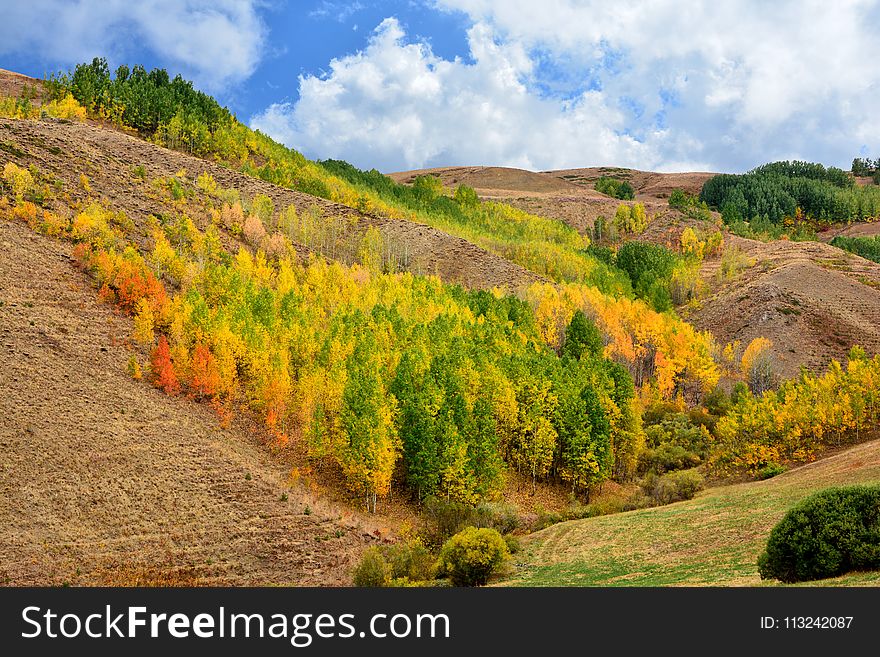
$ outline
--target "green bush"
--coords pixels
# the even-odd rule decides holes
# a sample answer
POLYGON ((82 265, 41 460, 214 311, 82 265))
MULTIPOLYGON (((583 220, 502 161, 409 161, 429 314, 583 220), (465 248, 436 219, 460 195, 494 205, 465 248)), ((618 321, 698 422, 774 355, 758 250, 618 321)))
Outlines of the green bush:
POLYGON ((660 476, 652 472, 647 475, 642 482, 642 486, 646 493, 656 504, 661 505, 669 504, 674 502, 692 499, 703 487, 704 477, 694 469, 671 472, 660 476))
POLYGON ((786 469, 784 466, 774 461, 767 464, 757 471, 759 479, 763 480, 771 478, 783 473, 786 469))
POLYGON ((635 198, 634 190, 628 182, 605 176, 602 176, 596 180, 594 187, 599 192, 620 200, 631 200, 635 198))
POLYGON ((521 521, 517 508, 509 504, 484 502, 475 507, 467 504, 430 497, 424 504, 424 516, 427 522, 423 536, 426 543, 433 546, 440 546, 450 538, 468 526, 494 529, 503 534, 508 534, 519 528, 521 521))
POLYGON ((762 579, 776 579, 787 583, 835 577, 851 571, 880 569, 880 486, 854 486, 828 489, 814 494, 794 506, 771 531, 766 550, 757 561, 762 579))
POLYGON ((362 587, 381 587, 388 586, 391 580, 392 570, 378 547, 370 547, 363 555, 353 574, 353 582, 355 586, 362 587))
POLYGON ((638 472, 654 472, 658 474, 691 468, 698 466, 701 462, 700 456, 678 445, 663 444, 656 448, 647 448, 639 455, 638 472))
POLYGON ((413 582, 425 581, 433 579, 435 575, 435 560, 433 556, 420 540, 416 540, 384 546, 380 549, 385 561, 390 568, 392 579, 413 582))
POLYGON ((426 500, 423 507, 423 516, 427 522, 424 532, 424 538, 429 545, 440 546, 450 538, 469 525, 476 525, 476 511, 474 507, 464 503, 444 500, 432 497, 426 500))
POLYGON ((441 572, 449 577, 455 586, 476 586, 485 585, 492 573, 510 554, 508 546, 502 536, 495 529, 468 527, 448 540, 441 549, 439 561, 441 572))

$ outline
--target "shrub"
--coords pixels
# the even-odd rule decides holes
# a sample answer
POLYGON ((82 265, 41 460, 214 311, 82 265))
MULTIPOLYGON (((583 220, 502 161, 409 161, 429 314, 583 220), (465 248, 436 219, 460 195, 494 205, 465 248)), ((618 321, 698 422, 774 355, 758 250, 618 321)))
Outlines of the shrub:
POLYGON ((617 199, 626 200, 630 200, 634 199, 634 191, 632 187, 628 182, 605 176, 603 176, 596 180, 594 187, 599 192, 617 199))
POLYGON ((794 506, 771 531, 766 550, 757 561, 762 579, 776 579, 787 583, 820 579, 837 576, 850 571, 880 569, 880 486, 853 486, 827 489, 814 494, 794 506))
POLYGON ((427 499, 424 504, 424 516, 426 520, 425 538, 428 543, 438 547, 467 526, 476 524, 476 513, 474 507, 461 502, 447 501, 433 497, 427 499))
POLYGON ((519 528, 521 520, 516 507, 510 504, 485 502, 478 505, 475 509, 475 521, 473 524, 477 527, 484 527, 494 529, 503 535, 513 532, 519 528))
POLYGON ((786 471, 785 467, 777 462, 773 461, 760 468, 757 474, 760 480, 772 478, 786 471))
POLYGON ((483 502, 474 507, 468 504, 454 501, 448 501, 432 497, 426 500, 423 507, 423 515, 427 522, 422 536, 428 545, 439 547, 451 537, 468 526, 494 529, 504 535, 515 531, 521 526, 521 518, 515 505, 501 503, 483 502))
POLYGON ((660 476, 650 472, 644 479, 642 485, 646 493, 656 504, 661 505, 669 504, 674 502, 692 499, 703 487, 704 477, 694 469, 673 472, 660 476))
POLYGON ((386 563, 390 568, 391 576, 400 583, 425 581, 433 579, 435 575, 435 559, 421 541, 414 540, 381 547, 381 553, 386 563))
POLYGON ((700 465, 701 461, 700 456, 679 445, 665 443, 656 448, 647 448, 639 455, 638 470, 642 472, 654 472, 658 474, 690 468, 700 465))
POLYGON ((441 571, 448 576, 455 586, 476 586, 485 585, 492 573, 510 554, 508 547, 501 535, 495 529, 468 527, 448 540, 441 549, 439 561, 441 571))
POLYGON ((353 573, 353 582, 355 586, 362 587, 382 587, 386 586, 390 583, 392 571, 385 559, 381 551, 378 547, 372 547, 365 551, 365 552, 353 573))

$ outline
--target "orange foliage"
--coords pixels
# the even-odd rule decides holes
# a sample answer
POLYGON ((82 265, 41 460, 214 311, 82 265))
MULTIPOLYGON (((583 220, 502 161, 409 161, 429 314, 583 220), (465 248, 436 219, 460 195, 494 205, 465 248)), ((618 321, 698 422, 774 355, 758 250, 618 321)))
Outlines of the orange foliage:
POLYGON ((151 378, 154 386, 163 390, 166 394, 175 395, 179 393, 180 389, 180 385, 171 360, 169 344, 165 336, 161 335, 158 344, 152 352, 150 357, 151 371, 151 378))
POLYGON ((196 398, 214 397, 217 393, 220 382, 220 375, 216 360, 210 350, 199 342, 194 349, 191 365, 190 394, 196 398))

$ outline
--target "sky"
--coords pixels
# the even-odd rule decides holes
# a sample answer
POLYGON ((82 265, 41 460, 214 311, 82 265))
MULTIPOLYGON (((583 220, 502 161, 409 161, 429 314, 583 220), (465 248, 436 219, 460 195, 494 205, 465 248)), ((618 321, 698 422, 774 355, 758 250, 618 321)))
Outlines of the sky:
POLYGON ((880 66, 876 65, 880 0, 778 0, 774 1, 588 0, 160 0, 33 0, 5 4, 0 29, 0 67, 39 77, 103 55, 114 69, 119 63, 160 66, 193 80, 196 86, 214 95, 244 122, 313 158, 337 158, 386 172, 436 166, 493 165, 542 170, 588 166, 622 166, 661 171, 743 171, 772 160, 801 159, 848 168, 854 156, 880 157, 880 66))

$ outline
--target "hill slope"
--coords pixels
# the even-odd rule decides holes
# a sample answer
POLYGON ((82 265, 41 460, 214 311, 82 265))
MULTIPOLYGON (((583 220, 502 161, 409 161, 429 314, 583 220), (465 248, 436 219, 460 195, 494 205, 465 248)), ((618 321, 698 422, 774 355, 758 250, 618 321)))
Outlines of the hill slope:
POLYGON ((833 358, 844 359, 850 347, 856 343, 873 355, 880 350, 880 265, 820 242, 776 241, 767 243, 726 235, 727 245, 738 249, 756 264, 732 280, 718 282, 719 257, 703 262, 701 274, 713 289, 713 293, 702 301, 699 307, 685 310, 683 316, 701 330, 710 330, 721 344, 738 339, 744 345, 761 335, 772 340, 777 372, 787 378, 797 376, 801 364, 819 371, 833 358))
MULTIPOLYGON (((301 214, 315 208, 327 221, 334 220, 347 226, 357 236, 372 226, 378 227, 390 241, 406 245, 412 271, 439 275, 443 280, 471 287, 515 289, 541 279, 538 275, 489 252, 465 240, 419 223, 363 214, 344 205, 268 183, 200 158, 164 148, 118 131, 86 123, 51 120, 38 121, 3 119, 0 123, 0 162, 11 161, 23 166, 34 164, 42 171, 53 174, 65 182, 64 190, 76 199, 88 196, 81 189, 80 174, 86 175, 97 193, 105 197, 142 228, 150 214, 158 212, 156 191, 149 183, 152 178, 173 176, 182 169, 190 180, 205 172, 211 173, 220 186, 236 189, 246 199, 261 193, 271 198, 278 209, 294 205, 301 214), (132 169, 142 165, 146 173, 144 181, 132 175, 132 169)), ((300 253, 309 251, 301 246, 300 253)))
POLYGON ((180 398, 172 398, 130 377, 123 368, 128 352, 121 343, 131 333, 131 322, 97 300, 88 277, 74 266, 67 244, 37 235, 19 223, 1 222, 0 227, 0 373, 0 450, 0 584, 24 585, 169 583, 196 584, 346 584, 352 564, 371 539, 352 520, 340 522, 340 511, 327 502, 317 502, 308 491, 287 485, 286 469, 259 444, 258 434, 242 422, 222 430, 211 408, 180 398), (303 515, 308 505, 315 513, 303 515))
MULTIPOLYGON (((523 554, 515 557, 520 562, 513 577, 504 584, 532 586, 633 586, 704 585, 725 586, 756 585, 760 583, 756 562, 771 529, 791 506, 814 490, 836 485, 880 482, 880 441, 874 440, 818 462, 800 467, 769 480, 709 489, 693 500, 661 507, 557 524, 526 538, 523 554)), ((880 573, 873 572, 823 581, 823 585, 880 585, 880 573)))

